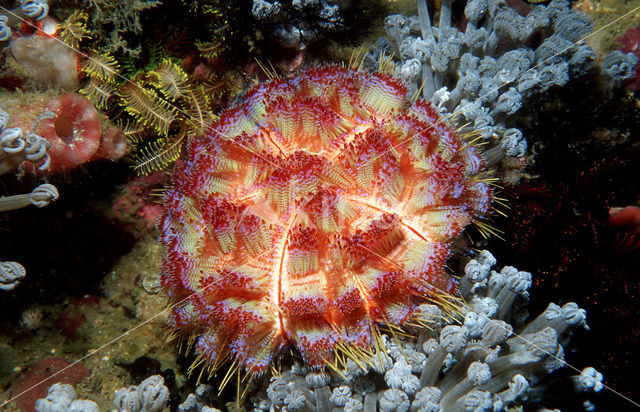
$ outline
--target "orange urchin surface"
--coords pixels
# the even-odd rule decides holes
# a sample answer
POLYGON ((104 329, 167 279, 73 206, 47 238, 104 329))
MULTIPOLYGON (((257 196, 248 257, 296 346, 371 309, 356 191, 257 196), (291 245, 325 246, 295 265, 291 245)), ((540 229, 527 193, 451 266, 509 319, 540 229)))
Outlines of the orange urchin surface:
POLYGON ((449 254, 449 242, 470 222, 487 214, 492 197, 489 186, 477 176, 483 163, 473 147, 468 146, 422 99, 411 104, 404 84, 387 74, 356 71, 334 65, 304 69, 290 79, 276 78, 249 89, 243 102, 222 114, 205 135, 189 140, 166 197, 160 224, 161 239, 166 248, 161 283, 175 304, 169 322, 182 333, 194 338, 196 351, 213 368, 230 357, 255 374, 265 371, 274 355, 288 343, 296 346, 309 366, 320 367, 331 360, 337 347, 354 347, 370 353, 374 345, 373 332, 379 322, 400 325, 409 320, 419 304, 438 291, 453 294, 457 283, 442 270, 449 254))

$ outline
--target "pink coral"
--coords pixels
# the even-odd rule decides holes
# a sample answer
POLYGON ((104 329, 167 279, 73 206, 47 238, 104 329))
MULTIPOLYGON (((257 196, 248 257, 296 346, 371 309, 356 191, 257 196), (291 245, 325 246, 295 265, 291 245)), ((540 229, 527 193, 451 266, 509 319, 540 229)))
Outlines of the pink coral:
MULTIPOLYGON (((616 40, 623 45, 622 52, 627 53, 634 53, 640 60, 640 27, 636 27, 628 30, 616 40)), ((631 91, 635 92, 640 91, 640 64, 635 67, 633 76, 624 82, 626 87, 631 91)))
POLYGON ((98 150, 92 158, 92 160, 103 159, 118 159, 124 156, 128 151, 126 138, 123 132, 120 128, 108 125, 106 125, 101 129, 100 144, 98 150))
MULTIPOLYGON (((6 109, 9 120, 9 127, 16 127, 22 130, 25 135, 32 132, 48 141, 49 147, 48 152, 51 163, 45 173, 57 173, 69 171, 88 162, 100 159, 119 159, 127 153, 127 141, 121 130, 106 123, 93 105, 86 97, 74 92, 67 92, 60 95, 49 93, 24 94, 21 98, 7 102, 6 109)), ((28 161, 21 167, 26 171, 36 172, 37 168, 28 161)))
POLYGON ((111 214, 116 219, 126 224, 133 232, 140 233, 147 233, 153 230, 161 213, 161 207, 155 198, 154 193, 168 183, 168 177, 166 173, 162 172, 156 172, 146 176, 139 176, 132 179, 122 188, 123 192, 114 202, 111 214))
POLYGON ((36 133, 48 140, 51 145, 49 152, 51 159, 50 172, 57 172, 72 169, 90 160, 96 152, 100 144, 100 121, 98 112, 88 99, 76 93, 64 93, 49 104, 47 109, 55 114, 55 118, 46 118, 41 121, 36 133))
POLYGON ((611 227, 628 231, 634 231, 640 235, 640 207, 633 205, 629 206, 623 207, 614 207, 610 208, 607 223, 611 227))
POLYGON ((77 93, 68 92, 53 100, 46 108, 57 116, 53 118, 48 118, 41 121, 36 133, 47 139, 51 145, 49 152, 51 159, 50 172, 56 172, 70 170, 90 161, 104 158, 119 159, 126 153, 126 140, 121 130, 111 126, 107 126, 102 130, 99 113, 90 101, 85 97, 77 93))

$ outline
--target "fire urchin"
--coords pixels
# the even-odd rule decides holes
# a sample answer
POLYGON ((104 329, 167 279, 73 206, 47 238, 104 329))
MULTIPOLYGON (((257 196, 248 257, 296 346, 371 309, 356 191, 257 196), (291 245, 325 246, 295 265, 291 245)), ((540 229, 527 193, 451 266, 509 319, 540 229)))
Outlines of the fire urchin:
POLYGON ((252 373, 263 373, 276 353, 287 344, 295 344, 308 366, 321 367, 333 360, 334 350, 370 354, 377 345, 378 324, 401 325, 413 319, 418 305, 428 299, 456 292, 456 280, 444 272, 450 241, 470 223, 486 216, 491 204, 491 189, 481 174, 483 164, 477 151, 438 116, 430 104, 422 100, 411 102, 404 84, 385 73, 373 73, 336 66, 321 66, 302 70, 290 78, 274 78, 251 88, 240 104, 224 112, 205 135, 189 140, 166 195, 159 229, 166 252, 161 283, 174 303, 169 322, 181 334, 190 337, 201 360, 213 369, 230 358, 252 373))

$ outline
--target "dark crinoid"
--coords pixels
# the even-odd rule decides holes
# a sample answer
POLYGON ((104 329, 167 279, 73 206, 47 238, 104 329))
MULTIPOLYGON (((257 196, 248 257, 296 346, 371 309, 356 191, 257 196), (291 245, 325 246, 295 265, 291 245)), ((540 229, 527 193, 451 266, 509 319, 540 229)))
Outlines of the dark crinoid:
MULTIPOLYGON (((507 188, 503 194, 509 200, 510 212, 500 225, 508 241, 494 247, 513 257, 515 265, 537 273, 538 283, 532 293, 545 299, 532 298, 532 302, 548 301, 561 302, 576 301, 587 309, 592 330, 585 336, 579 354, 568 354, 568 361, 580 363, 576 357, 603 370, 607 385, 634 398, 638 393, 628 374, 640 365, 640 359, 635 349, 640 341, 640 230, 632 226, 615 227, 608 223, 611 208, 638 204, 640 188, 637 181, 640 171, 640 112, 637 100, 620 90, 611 95, 601 94, 593 84, 587 83, 555 91, 538 104, 539 110, 529 132, 536 152, 534 169, 530 172, 537 177, 520 186, 507 188)), ((622 399, 613 395, 606 403, 622 399)))

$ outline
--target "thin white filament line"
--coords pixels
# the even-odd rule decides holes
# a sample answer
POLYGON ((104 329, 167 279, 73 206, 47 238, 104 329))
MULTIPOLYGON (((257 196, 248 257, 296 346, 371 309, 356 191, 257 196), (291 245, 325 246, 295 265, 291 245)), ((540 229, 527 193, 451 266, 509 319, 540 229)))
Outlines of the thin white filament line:
MULTIPOLYGON (((521 335, 514 332, 510 332, 516 337, 522 339, 525 343, 558 361, 563 365, 564 365, 578 373, 579 375, 582 374, 582 371, 565 360, 559 357, 555 354, 547 351, 537 346, 532 342, 526 339, 521 335)), ((601 381, 602 386, 606 389, 637 407, 640 408, 640 403, 633 400, 621 393, 615 390, 602 382, 601 381)), ((490 322, 506 331, 508 331, 506 327, 495 319, 487 318, 488 322, 490 322)), ((470 311, 475 311, 467 305, 464 307, 470 311)), ((537 330, 532 333, 538 332, 537 330)))
MULTIPOLYGON (((6 401, 0 406, 4 406, 13 401, 27 392, 86 359, 144 325, 171 309, 181 304, 200 291, 191 294, 180 301, 168 307, 146 320, 104 344, 95 350, 80 358, 74 362, 6 401)), ((561 51, 539 63, 528 71, 553 58, 575 46, 580 42, 592 36, 623 18, 637 11, 640 6, 619 17, 595 31, 587 35, 582 39, 575 42, 561 51)), ((104 68, 129 83, 141 88, 142 87, 116 72, 110 68, 91 58, 86 54, 65 43, 56 37, 52 37, 57 41, 81 55, 104 68)), ((533 347, 559 360, 571 369, 580 373, 582 372, 577 368, 563 360, 528 341, 518 334, 514 333, 512 334, 518 337, 533 347)), ((635 406, 640 407, 640 404, 634 401, 610 387, 603 384, 603 387, 631 403, 635 406)), ((35 25, 2 6, 0 8, 22 21, 37 29, 35 25)), ((179 108, 163 99, 160 99, 188 117, 194 118, 179 108)), ((374 161, 391 150, 396 148, 410 139, 407 139, 388 150, 370 161, 374 161)), ((264 252, 238 267, 243 267, 264 254, 264 252)), ((506 83, 483 95, 484 96, 510 83, 506 83)), ((210 286, 215 285, 215 281, 209 285, 205 286, 202 290, 206 290, 210 286)), ((217 131, 216 132, 225 138, 230 138, 217 131)), ((515 81, 525 73, 525 72, 513 80, 515 81)), ((252 153, 250 149, 244 148, 252 153)))
MULTIPOLYGON (((625 17, 626 17, 640 10, 640 5, 632 10, 589 34, 571 44, 560 51, 538 63, 524 72, 520 74, 513 80, 496 87, 490 90, 477 98, 480 99, 496 91, 498 91, 505 86, 512 84, 525 74, 537 68, 541 65, 558 56, 564 53, 568 50, 576 46, 585 40, 601 31, 625 17)), ((393 149, 395 149, 415 137, 413 135, 388 149, 370 161, 373 162, 393 149)), ((464 113, 464 111, 460 111, 456 113, 464 113)))
MULTIPOLYGON (((89 55, 66 43, 57 37, 52 36, 51 38, 72 50, 87 59, 123 80, 123 81, 136 87, 146 94, 148 92, 138 84, 128 79, 114 70, 89 56, 89 55)), ((155 95, 157 99, 162 101, 196 123, 200 123, 202 128, 204 129, 205 124, 189 114, 177 106, 160 96, 155 95)), ((221 136, 226 140, 230 141, 242 148, 259 157, 277 167, 279 166, 276 164, 254 152, 247 147, 234 140, 214 128, 212 131, 221 136)), ((30 26, 38 30, 38 27, 28 20, 26 20, 4 7, 0 5, 0 8, 30 26)))
MULTIPOLYGON (((9 399, 0 405, 1 408, 13 401, 36 387, 69 369, 91 356, 97 353, 103 349, 141 327, 149 323, 166 312, 181 305, 193 296, 206 290, 210 287, 216 285, 217 282, 212 282, 200 290, 192 293, 181 300, 171 305, 154 315, 118 336, 105 343, 96 349, 87 354, 48 377, 33 385, 9 399)), ((273 247, 247 261, 234 269, 239 269, 251 263, 269 252, 273 251, 273 247)))

